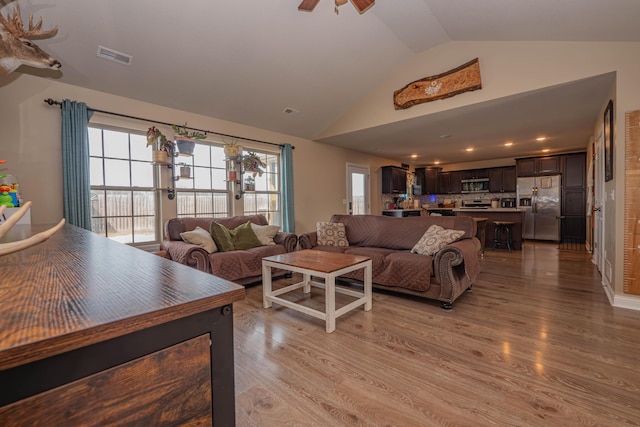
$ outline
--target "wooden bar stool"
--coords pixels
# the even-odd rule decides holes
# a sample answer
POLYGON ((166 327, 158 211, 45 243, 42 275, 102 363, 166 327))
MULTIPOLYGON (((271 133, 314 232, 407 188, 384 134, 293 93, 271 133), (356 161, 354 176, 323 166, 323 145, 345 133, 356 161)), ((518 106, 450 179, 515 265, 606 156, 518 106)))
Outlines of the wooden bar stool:
POLYGON ((494 248, 498 249, 497 248, 501 246, 506 246, 510 253, 512 250, 513 243, 512 236, 512 229, 515 222, 505 221, 494 221, 495 228, 494 239, 494 248))

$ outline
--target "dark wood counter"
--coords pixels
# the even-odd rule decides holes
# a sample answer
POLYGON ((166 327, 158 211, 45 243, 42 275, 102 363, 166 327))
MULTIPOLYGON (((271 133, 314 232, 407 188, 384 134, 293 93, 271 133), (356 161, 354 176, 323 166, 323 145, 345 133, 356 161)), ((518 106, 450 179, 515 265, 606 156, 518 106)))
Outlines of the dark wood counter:
POLYGON ((494 209, 491 208, 487 209, 454 209, 457 216, 481 217, 486 219, 485 234, 485 248, 494 248, 494 244, 495 228, 494 221, 508 221, 515 222, 512 229, 513 249, 518 250, 522 250, 524 215, 524 211, 513 208, 500 208, 494 209))
MULTIPOLYGON (((232 302, 244 299, 244 288, 233 283, 105 238, 68 224, 48 241, 18 253, 0 257, 0 385, 0 425, 32 425, 46 421, 47 425, 95 425, 102 424, 161 425, 187 422, 199 424, 231 425, 235 423, 232 302)), ((47 228, 35 226, 15 226, 1 241, 15 241, 47 228)))

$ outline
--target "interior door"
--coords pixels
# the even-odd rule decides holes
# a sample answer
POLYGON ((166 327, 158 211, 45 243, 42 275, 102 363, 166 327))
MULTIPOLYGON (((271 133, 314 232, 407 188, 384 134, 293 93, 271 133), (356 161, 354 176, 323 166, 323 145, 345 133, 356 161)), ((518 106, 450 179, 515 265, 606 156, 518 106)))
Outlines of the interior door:
POLYGON ((604 241, 603 230, 603 219, 604 181, 604 153, 603 149, 602 133, 600 133, 596 139, 594 150, 595 155, 594 166, 594 198, 592 206, 594 222, 593 229, 593 261, 600 273, 602 273, 603 269, 602 242, 604 241))
POLYGON ((370 213, 370 169, 366 166, 348 163, 347 166, 347 214, 352 215, 360 215, 370 213))

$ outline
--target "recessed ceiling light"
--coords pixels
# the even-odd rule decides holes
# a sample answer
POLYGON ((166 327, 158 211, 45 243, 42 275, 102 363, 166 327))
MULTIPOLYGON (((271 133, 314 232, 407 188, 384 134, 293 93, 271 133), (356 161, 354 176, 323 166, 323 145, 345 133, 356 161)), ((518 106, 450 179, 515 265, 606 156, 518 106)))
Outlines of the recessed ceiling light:
POLYGON ((513 145, 513 142, 508 142, 504 143, 504 146, 509 147, 513 145))
POLYGON ((450 134, 443 134, 439 136, 439 137, 444 139, 449 138, 453 135, 450 134))
POLYGON ((467 152, 471 152, 474 151, 474 148, 472 147, 466 149, 467 152))
POLYGON ((414 159, 418 157, 418 155, 416 154, 412 154, 410 157, 414 159))
POLYGON ((438 165, 442 162, 438 161, 434 161, 435 166, 436 165, 438 165))
POLYGON ((546 137, 542 136, 537 138, 536 137, 536 141, 542 141, 546 140, 546 137))
POLYGON ((543 149, 542 152, 546 152, 545 153, 550 151, 550 149, 543 149))

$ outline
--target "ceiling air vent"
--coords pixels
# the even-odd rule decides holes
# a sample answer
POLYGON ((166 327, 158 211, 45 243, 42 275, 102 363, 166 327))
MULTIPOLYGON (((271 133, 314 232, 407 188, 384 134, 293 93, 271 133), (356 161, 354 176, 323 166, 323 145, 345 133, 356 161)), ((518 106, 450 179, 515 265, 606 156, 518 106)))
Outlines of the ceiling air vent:
POLYGON ((97 54, 98 57, 116 62, 126 65, 130 65, 132 60, 132 56, 101 46, 99 46, 97 54))
POLYGON ((300 112, 301 111, 288 107, 283 110, 283 113, 290 115, 296 117, 300 112))

